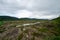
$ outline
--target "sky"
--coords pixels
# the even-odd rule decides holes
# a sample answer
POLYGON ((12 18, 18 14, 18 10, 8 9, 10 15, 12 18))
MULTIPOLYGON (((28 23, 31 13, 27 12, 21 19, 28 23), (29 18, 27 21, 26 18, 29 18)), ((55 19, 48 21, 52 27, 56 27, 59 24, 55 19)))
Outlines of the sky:
POLYGON ((32 18, 45 19, 52 19, 57 17, 60 16, 60 0, 0 0, 0 16, 11 16, 19 18, 32 18))

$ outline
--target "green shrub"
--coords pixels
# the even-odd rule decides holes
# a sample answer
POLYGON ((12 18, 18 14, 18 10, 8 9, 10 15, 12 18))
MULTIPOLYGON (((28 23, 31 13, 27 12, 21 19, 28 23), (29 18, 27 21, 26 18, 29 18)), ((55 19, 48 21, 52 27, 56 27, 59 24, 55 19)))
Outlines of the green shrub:
POLYGON ((47 32, 49 30, 46 28, 37 28, 38 31, 43 32, 47 32))
POLYGON ((2 21, 0 21, 0 26, 4 24, 4 22, 2 21))
POLYGON ((49 36, 45 37, 45 39, 43 40, 60 40, 60 36, 49 36))

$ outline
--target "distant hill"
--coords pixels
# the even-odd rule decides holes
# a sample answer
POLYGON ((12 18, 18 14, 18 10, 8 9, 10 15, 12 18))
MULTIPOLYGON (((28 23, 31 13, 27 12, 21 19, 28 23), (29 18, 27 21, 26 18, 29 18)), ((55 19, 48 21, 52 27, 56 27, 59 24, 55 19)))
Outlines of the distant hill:
POLYGON ((42 19, 30 18, 19 18, 8 16, 0 16, 0 21, 4 21, 15 20, 49 20, 47 19, 42 19))
POLYGON ((47 19, 43 19, 31 18, 20 18, 20 20, 49 20, 47 19))
POLYGON ((52 20, 59 21, 60 21, 60 16, 54 19, 52 20))
POLYGON ((20 20, 18 18, 9 16, 0 16, 0 21, 4 21, 3 20, 5 21, 14 20, 20 20))
POLYGON ((60 16, 56 18, 51 21, 56 25, 54 26, 60 27, 60 16))
POLYGON ((58 22, 60 23, 60 16, 54 19, 53 20, 53 21, 58 22))

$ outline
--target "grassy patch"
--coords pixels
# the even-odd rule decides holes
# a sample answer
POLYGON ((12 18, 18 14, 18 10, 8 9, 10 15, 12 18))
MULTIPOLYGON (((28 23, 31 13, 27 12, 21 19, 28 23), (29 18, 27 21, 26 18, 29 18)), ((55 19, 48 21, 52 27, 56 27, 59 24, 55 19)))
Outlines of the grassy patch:
POLYGON ((4 22, 2 21, 0 21, 0 26, 4 24, 4 22))
POLYGON ((49 30, 46 28, 37 28, 38 31, 43 32, 47 32, 49 30))
POLYGON ((47 37, 43 40, 60 40, 60 36, 49 36, 51 37, 47 37))
POLYGON ((0 34, 1 33, 5 31, 5 28, 2 26, 1 25, 5 24, 4 23, 3 21, 0 21, 0 34))

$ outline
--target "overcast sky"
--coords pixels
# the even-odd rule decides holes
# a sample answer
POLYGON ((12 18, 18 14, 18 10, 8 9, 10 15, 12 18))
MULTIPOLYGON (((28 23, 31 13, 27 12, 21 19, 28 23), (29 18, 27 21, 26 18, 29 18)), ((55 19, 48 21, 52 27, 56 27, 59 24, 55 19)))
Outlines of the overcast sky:
POLYGON ((0 0, 0 16, 4 15, 17 17, 20 18, 38 18, 51 19, 58 17, 60 14, 60 0, 0 0))

